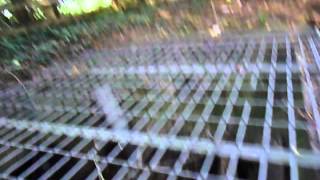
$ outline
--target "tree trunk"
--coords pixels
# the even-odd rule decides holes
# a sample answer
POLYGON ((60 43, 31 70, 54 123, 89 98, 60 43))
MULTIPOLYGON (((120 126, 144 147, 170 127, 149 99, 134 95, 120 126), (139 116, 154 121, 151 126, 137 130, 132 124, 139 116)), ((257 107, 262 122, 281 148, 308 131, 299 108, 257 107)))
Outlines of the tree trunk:
POLYGON ((27 25, 32 23, 34 20, 32 13, 32 9, 28 1, 26 0, 11 0, 11 1, 14 6, 13 14, 16 19, 18 20, 19 24, 23 25, 27 25))
POLYGON ((39 6, 41 6, 43 10, 43 12, 46 18, 52 20, 58 19, 60 16, 60 14, 58 10, 58 1, 56 0, 57 1, 47 0, 43 0, 38 2, 39 4, 39 6))

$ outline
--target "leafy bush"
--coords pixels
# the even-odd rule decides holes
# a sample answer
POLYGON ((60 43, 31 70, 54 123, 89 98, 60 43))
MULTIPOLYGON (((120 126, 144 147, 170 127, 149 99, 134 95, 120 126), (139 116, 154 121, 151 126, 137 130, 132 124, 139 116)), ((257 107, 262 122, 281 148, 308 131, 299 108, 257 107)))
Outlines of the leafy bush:
POLYGON ((150 23, 154 19, 155 10, 151 7, 140 7, 140 12, 135 11, 123 12, 117 12, 110 10, 91 17, 90 18, 81 20, 74 23, 69 23, 68 25, 58 26, 51 26, 44 28, 30 29, 28 33, 21 33, 15 36, 4 37, 0 38, 0 50, 2 53, 0 64, 13 64, 14 60, 21 62, 35 62, 48 63, 57 52, 67 49, 72 49, 72 46, 78 43, 83 44, 86 38, 90 40, 96 38, 113 30, 119 30, 130 25, 142 25, 150 23))
POLYGON ((64 0, 59 6, 58 8, 61 14, 66 14, 77 15, 85 13, 87 13, 98 10, 99 9, 109 7, 111 6, 112 0, 64 0))
POLYGON ((267 21, 267 14, 262 12, 261 14, 261 12, 258 14, 259 22, 261 25, 265 25, 267 21))

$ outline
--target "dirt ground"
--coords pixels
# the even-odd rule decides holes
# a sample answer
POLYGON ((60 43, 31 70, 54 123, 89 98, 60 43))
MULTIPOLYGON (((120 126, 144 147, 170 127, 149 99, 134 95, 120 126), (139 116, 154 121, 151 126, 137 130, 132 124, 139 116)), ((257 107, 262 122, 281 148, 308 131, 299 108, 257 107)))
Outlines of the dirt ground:
POLYGON ((195 7, 189 3, 170 4, 157 10, 155 24, 148 26, 132 26, 127 28, 122 31, 114 31, 105 36, 101 36, 98 40, 94 42, 95 47, 100 48, 105 47, 110 48, 134 44, 140 44, 145 42, 185 38, 192 36, 213 36, 213 26, 217 24, 221 31, 220 35, 233 33, 238 34, 256 32, 279 32, 300 31, 308 26, 308 21, 310 9, 310 5, 307 3, 297 2, 285 3, 281 1, 272 1, 267 3, 259 2, 252 2, 236 1, 240 3, 225 4, 225 1, 215 1, 215 4, 211 4, 209 1, 199 7, 195 7))

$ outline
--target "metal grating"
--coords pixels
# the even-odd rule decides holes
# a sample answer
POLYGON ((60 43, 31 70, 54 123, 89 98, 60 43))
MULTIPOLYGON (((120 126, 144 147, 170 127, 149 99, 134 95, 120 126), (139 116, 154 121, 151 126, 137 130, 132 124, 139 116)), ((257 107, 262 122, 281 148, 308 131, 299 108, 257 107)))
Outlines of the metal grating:
POLYGON ((320 39, 312 33, 297 35, 268 35, 260 37, 240 37, 214 41, 179 42, 96 52, 81 57, 83 61, 72 62, 72 66, 54 67, 36 75, 32 81, 25 82, 28 94, 18 84, 1 90, 0 129, 0 177, 11 179, 97 179, 102 177, 106 179, 258 179, 320 179, 319 133, 320 123, 318 104, 320 59, 319 55, 320 39), (105 112, 96 95, 96 89, 106 85, 111 88, 111 93, 121 111, 116 121, 110 121, 112 114, 105 112), (124 127, 116 127, 120 121, 126 122, 124 127))

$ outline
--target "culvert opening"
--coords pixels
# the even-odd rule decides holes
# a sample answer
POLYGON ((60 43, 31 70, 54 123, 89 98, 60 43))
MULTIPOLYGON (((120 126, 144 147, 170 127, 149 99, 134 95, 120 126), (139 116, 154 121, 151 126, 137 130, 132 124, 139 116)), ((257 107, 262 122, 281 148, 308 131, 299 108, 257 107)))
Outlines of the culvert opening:
POLYGON ((320 171, 318 169, 310 167, 311 168, 304 167, 300 167, 298 168, 299 174, 299 179, 320 179, 320 171))
POLYGON ((129 144, 124 147, 116 158, 118 159, 127 160, 130 156, 137 148, 137 146, 129 144))
POLYGON ((253 180, 258 178, 259 164, 258 162, 252 161, 241 159, 239 159, 237 168, 237 172, 236 177, 240 178, 241 179, 248 179, 253 180))
POLYGON ((116 165, 112 164, 107 164, 107 166, 103 171, 102 169, 102 174, 105 179, 112 179, 121 167, 121 166, 116 165))
POLYGON ((223 136, 223 140, 228 141, 233 141, 233 143, 236 139, 237 134, 239 125, 237 124, 228 124, 225 130, 225 132, 223 136))
POLYGON ((94 162, 90 161, 87 161, 83 166, 72 178, 72 180, 83 179, 84 179, 93 171, 94 171, 96 167, 95 166, 94 162))
POLYGON ((102 156, 107 156, 118 144, 114 142, 110 141, 109 142, 102 146, 102 147, 98 152, 99 155, 102 156))
POLYGON ((257 118, 261 119, 265 118, 265 107, 261 106, 255 106, 251 107, 251 112, 250 117, 255 118, 257 118))
POLYGON ((286 148, 288 148, 289 144, 288 133, 288 129, 284 128, 272 128, 271 131, 271 144, 274 146, 278 146, 286 148))
POLYGON ((141 155, 143 165, 149 165, 150 160, 151 160, 155 153, 157 149, 155 148, 151 148, 149 147, 142 153, 142 157, 141 155))
POLYGON ((163 156, 162 157, 159 163, 160 166, 173 167, 176 161, 177 161, 180 154, 180 152, 179 151, 167 150, 163 156))
POLYGON ((183 166, 182 170, 187 170, 195 172, 200 172, 201 168, 203 165, 204 159, 205 161, 205 156, 200 154, 191 153, 189 156, 189 157, 183 166))
POLYGON ((246 131, 244 141, 246 143, 257 144, 261 144, 262 142, 263 131, 263 127, 260 126, 248 125, 246 129, 246 131))
POLYGON ((221 105, 217 104, 214 106, 213 112, 212 110, 211 115, 217 116, 221 116, 225 108, 225 105, 221 105))
POLYGON ((178 132, 177 136, 187 136, 187 137, 191 136, 193 130, 196 124, 195 122, 191 122, 185 121, 184 125, 183 126, 179 132, 178 132))
POLYGON ((283 165, 279 164, 269 163, 268 166, 268 170, 267 179, 277 179, 286 180, 290 180, 290 167, 287 165, 283 165))
POLYGON ((209 174, 216 175, 226 175, 227 170, 229 163, 229 158, 217 156, 216 157, 215 155, 214 160, 209 171, 209 174))
POLYGON ((166 174, 153 172, 152 174, 151 172, 151 176, 150 174, 149 179, 153 179, 158 180, 167 179, 168 175, 166 174))
POLYGON ((214 137, 215 132, 218 126, 218 124, 217 123, 209 122, 210 123, 206 123, 204 128, 201 132, 200 137, 206 138, 209 139, 213 139, 214 137))
POLYGON ((301 129, 296 129, 297 145, 298 148, 304 149, 311 150, 311 146, 309 138, 309 132, 308 134, 307 130, 301 129))

